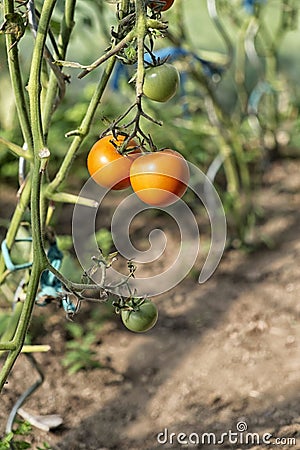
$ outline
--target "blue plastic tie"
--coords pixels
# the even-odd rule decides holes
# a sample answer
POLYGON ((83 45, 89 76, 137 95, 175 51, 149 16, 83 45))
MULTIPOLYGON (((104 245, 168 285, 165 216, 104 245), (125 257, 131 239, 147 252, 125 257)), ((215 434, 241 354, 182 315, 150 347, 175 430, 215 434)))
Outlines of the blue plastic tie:
MULTIPOLYGON (((49 303, 47 301, 39 302, 39 299, 44 298, 48 299, 55 298, 62 295, 61 294, 63 291, 61 282, 51 271, 47 269, 42 274, 40 282, 41 290, 37 296, 37 300, 39 306, 45 306, 49 303)), ((50 247, 47 253, 47 256, 52 266, 57 270, 59 270, 61 266, 63 257, 63 253, 59 250, 56 243, 53 243, 50 247)), ((76 311, 76 307, 66 294, 62 299, 62 304, 63 308, 67 314, 74 314, 76 311)))
MULTIPOLYGON (((38 301, 42 298, 54 298, 58 296, 58 294, 62 292, 62 285, 60 281, 51 271, 47 269, 43 272, 41 276, 40 283, 41 289, 38 295, 36 300, 39 306, 46 306, 48 301, 40 302, 38 301)), ((50 245, 50 247, 47 253, 47 256, 52 266, 57 270, 59 270, 61 266, 63 257, 63 253, 59 250, 56 243, 50 245)))
MULTIPOLYGON (((60 290, 61 292, 61 283, 58 279, 51 271, 47 270, 45 270, 42 274, 40 284, 41 284, 42 292, 46 287, 51 287, 58 291, 60 290)), ((47 253, 47 256, 52 266, 57 270, 59 270, 61 266, 63 257, 63 253, 59 250, 56 243, 55 243, 50 246, 50 247, 47 253)))
POLYGON ((262 3, 263 3, 267 0, 243 0, 243 6, 248 13, 250 14, 254 14, 254 8, 255 4, 262 3))
POLYGON ((76 311, 76 307, 72 301, 70 300, 68 296, 64 296, 62 300, 62 305, 64 309, 67 314, 74 314, 76 311))
MULTIPOLYGON (((1 245, 1 249, 5 264, 8 270, 11 272, 18 270, 23 270, 28 268, 32 266, 31 262, 19 264, 14 264, 11 259, 10 254, 10 252, 7 245, 6 239, 2 241, 1 245)), ((32 242, 32 237, 25 237, 23 238, 17 238, 16 237, 15 242, 32 242)))

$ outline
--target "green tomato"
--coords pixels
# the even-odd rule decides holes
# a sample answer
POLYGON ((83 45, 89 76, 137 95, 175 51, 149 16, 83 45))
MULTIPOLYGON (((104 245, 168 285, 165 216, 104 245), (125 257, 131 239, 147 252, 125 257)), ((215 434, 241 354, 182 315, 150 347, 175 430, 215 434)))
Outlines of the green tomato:
POLYGON ((170 64, 164 63, 164 64, 146 69, 143 90, 144 95, 150 99, 159 102, 165 102, 172 98, 176 93, 180 81, 179 74, 176 68, 170 64))
POLYGON ((158 312, 156 306, 148 299, 144 299, 138 304, 133 306, 129 309, 125 309, 125 308, 121 310, 121 318, 123 323, 130 331, 137 332, 144 332, 150 330, 155 324, 157 320, 158 316, 158 312))

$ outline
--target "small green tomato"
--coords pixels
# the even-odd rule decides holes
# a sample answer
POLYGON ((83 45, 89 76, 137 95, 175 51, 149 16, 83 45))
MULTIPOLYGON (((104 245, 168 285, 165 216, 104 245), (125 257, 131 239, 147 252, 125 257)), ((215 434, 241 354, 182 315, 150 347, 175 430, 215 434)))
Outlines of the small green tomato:
POLYGON ((176 93, 180 81, 179 74, 176 68, 170 64, 164 62, 164 64, 146 69, 143 90, 144 95, 150 99, 159 102, 165 102, 172 98, 176 93))
POLYGON ((134 305, 129 309, 125 309, 125 308, 121 310, 121 318, 123 323, 130 331, 137 332, 144 332, 150 330, 155 324, 157 320, 158 316, 158 312, 156 307, 149 299, 145 299, 135 305, 134 305))

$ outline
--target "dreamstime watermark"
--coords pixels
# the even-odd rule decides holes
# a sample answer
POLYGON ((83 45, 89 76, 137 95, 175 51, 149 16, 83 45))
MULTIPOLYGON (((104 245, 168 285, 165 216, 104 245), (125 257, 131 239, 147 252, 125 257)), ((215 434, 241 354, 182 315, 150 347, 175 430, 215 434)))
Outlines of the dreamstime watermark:
MULTIPOLYGON (((155 208, 163 211, 171 217, 176 222, 180 235, 179 249, 172 262, 167 269, 155 274, 151 271, 152 275, 139 277, 137 272, 134 278, 129 279, 127 285, 118 288, 118 294, 123 295, 128 295, 128 287, 139 296, 154 296, 166 292, 183 280, 194 266, 200 247, 200 233, 198 224, 192 210, 184 200, 176 198, 176 202, 168 206, 155 208)), ((166 235, 162 229, 156 228, 149 233, 149 248, 143 252, 133 245, 130 233, 130 225, 137 215, 153 208, 140 200, 137 195, 128 191, 122 191, 122 196, 111 217, 111 232, 114 245, 120 256, 137 264, 153 264, 162 256, 168 243, 166 235)), ((84 270, 88 271, 91 266, 91 259, 98 254, 98 244, 96 240, 96 223, 99 217, 101 223, 101 215, 107 214, 103 204, 111 193, 110 189, 97 185, 92 178, 89 178, 80 192, 78 201, 73 210, 72 228, 73 244, 79 261, 84 270), (86 199, 92 200, 97 207, 86 206, 86 199)), ((210 247, 198 279, 199 283, 203 283, 211 276, 218 266, 224 250, 226 239, 226 222, 224 210, 218 194, 210 180, 198 167, 188 162, 190 173, 188 188, 194 192, 194 197, 205 207, 210 224, 211 232, 211 238, 210 247)), ((111 292, 115 292, 113 286, 119 283, 126 275, 118 272, 113 266, 107 270, 107 280, 106 285, 111 292)), ((100 283, 101 271, 93 273, 92 278, 95 283, 100 283)), ((109 169, 114 172, 114 161, 109 169)))
POLYGON ((162 445, 181 445, 224 445, 222 444, 231 445, 249 445, 296 446, 297 442, 295 437, 277 437, 268 432, 262 434, 248 431, 248 424, 244 421, 237 422, 235 430, 230 429, 219 434, 212 432, 204 432, 200 433, 196 432, 187 433, 181 432, 170 432, 168 428, 166 428, 157 434, 156 438, 158 443, 162 445))

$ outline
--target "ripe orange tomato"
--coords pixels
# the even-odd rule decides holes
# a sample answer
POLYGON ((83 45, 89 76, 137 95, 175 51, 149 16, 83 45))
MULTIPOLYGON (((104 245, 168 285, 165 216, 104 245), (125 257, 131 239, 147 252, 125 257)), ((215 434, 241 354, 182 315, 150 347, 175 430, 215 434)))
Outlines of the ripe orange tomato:
POLYGON ((149 7, 155 11, 156 12, 166 11, 167 10, 173 5, 174 1, 175 0, 156 0, 156 1, 149 3, 149 7))
POLYGON ((183 195, 186 190, 189 179, 189 168, 185 159, 177 152, 171 149, 165 149, 160 151, 145 154, 136 159, 131 166, 130 171, 130 180, 133 190, 141 200, 150 205, 155 206, 167 206, 177 201, 183 195))
MULTIPOLYGON (((130 186, 129 174, 131 165, 136 158, 142 154, 138 148, 131 153, 121 155, 116 147, 120 147, 125 140, 125 136, 121 135, 118 135, 116 140, 111 134, 105 136, 96 142, 91 149, 88 155, 87 161, 87 165, 89 173, 95 181, 95 182, 104 187, 116 190, 121 190, 130 186)), ((126 152, 131 148, 139 146, 134 139, 131 139, 126 148, 126 152)))

